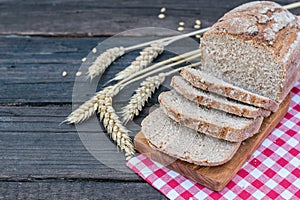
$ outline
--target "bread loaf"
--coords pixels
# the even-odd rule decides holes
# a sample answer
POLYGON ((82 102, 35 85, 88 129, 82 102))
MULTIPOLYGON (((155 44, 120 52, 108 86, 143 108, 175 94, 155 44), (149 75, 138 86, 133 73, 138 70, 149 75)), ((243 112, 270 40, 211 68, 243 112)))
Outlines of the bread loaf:
POLYGON ((151 146, 158 150, 176 158, 192 163, 203 166, 213 166, 220 165, 230 160, 240 146, 240 143, 234 143, 208 136, 204 134, 198 133, 196 131, 183 126, 177 123, 164 114, 164 113, 160 107, 151 113, 143 120, 142 125, 142 131, 148 142, 151 146))
POLYGON ((244 140, 258 132, 263 121, 263 117, 259 117, 255 119, 250 119, 232 115, 225 112, 219 111, 214 109, 210 109, 202 106, 199 106, 195 103, 185 98, 174 91, 168 91, 160 94, 158 98, 161 106, 169 117, 183 125, 202 133, 218 138, 234 142, 239 142, 244 140))
POLYGON ((227 13, 213 25, 209 31, 205 33, 201 42, 202 60, 202 65, 201 70, 209 73, 230 83, 243 88, 252 92, 269 98, 279 103, 281 103, 296 82, 300 77, 300 23, 298 18, 282 7, 278 4, 266 1, 257 1, 255 2, 247 3, 234 9, 227 13))
POLYGON ((171 81, 171 85, 177 93, 192 101, 209 108, 212 108, 226 112, 236 115, 249 118, 256 118, 261 116, 266 117, 270 115, 270 111, 269 111, 249 105, 243 104, 225 97, 201 90, 194 87, 188 82, 179 76, 174 76, 171 81))
POLYGON ((198 69, 186 68, 181 71, 182 77, 186 80, 192 85, 197 88, 224 96, 241 102, 259 107, 275 112, 278 109, 279 105, 277 102, 268 98, 251 92, 224 81, 220 79, 206 73, 198 69))
POLYGON ((204 166, 213 166, 222 164, 230 160, 239 147, 242 141, 252 136, 258 132, 265 116, 269 115, 270 111, 276 112, 280 104, 285 98, 295 83, 300 77, 300 20, 275 2, 259 1, 245 4, 234 9, 226 14, 205 33, 201 42, 202 60, 201 69, 185 68, 181 70, 181 77, 177 76, 173 77, 171 85, 176 89, 159 94, 160 108, 151 113, 142 123, 142 131, 152 147, 169 155, 185 161, 204 166))

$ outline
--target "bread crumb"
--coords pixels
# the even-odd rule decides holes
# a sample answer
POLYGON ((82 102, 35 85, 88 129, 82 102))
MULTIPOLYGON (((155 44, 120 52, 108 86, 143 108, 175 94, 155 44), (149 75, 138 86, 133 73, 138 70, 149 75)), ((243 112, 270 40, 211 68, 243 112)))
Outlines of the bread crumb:
POLYGON ((183 22, 179 22, 180 27, 181 26, 184 26, 186 24, 183 22))
POLYGON ((162 7, 160 11, 161 13, 166 12, 166 8, 164 7, 163 8, 162 7))
POLYGON ((95 49, 94 47, 92 50, 93 53, 96 53, 97 51, 96 47, 95 49))

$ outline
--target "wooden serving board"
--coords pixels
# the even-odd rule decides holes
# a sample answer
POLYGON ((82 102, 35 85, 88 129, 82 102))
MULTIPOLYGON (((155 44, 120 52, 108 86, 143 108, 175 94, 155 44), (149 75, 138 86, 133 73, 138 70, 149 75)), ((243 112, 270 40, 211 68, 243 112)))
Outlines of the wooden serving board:
POLYGON ((240 169, 243 165, 250 157, 253 153, 260 145, 263 141, 271 132, 286 114, 290 103, 290 94, 286 99, 285 99, 276 113, 274 113, 264 120, 261 128, 259 133, 248 139, 244 141, 232 159, 228 162, 224 164, 219 166, 209 167, 203 167, 183 161, 178 159, 174 161, 174 158, 169 156, 168 155, 153 149, 149 146, 147 141, 142 132, 139 132, 135 137, 134 143, 137 150, 141 153, 152 159, 181 174, 182 175, 215 191, 221 191, 233 177, 240 169))

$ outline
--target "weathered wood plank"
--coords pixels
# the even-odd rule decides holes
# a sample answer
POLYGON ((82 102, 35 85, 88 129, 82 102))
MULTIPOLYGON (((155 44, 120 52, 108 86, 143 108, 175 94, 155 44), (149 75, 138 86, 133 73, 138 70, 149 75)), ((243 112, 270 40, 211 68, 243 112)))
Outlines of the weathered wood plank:
MULTIPOLYGON (((139 177, 131 171, 125 165, 125 159, 122 153, 117 151, 116 146, 111 143, 96 119, 89 120, 81 126, 77 126, 77 131, 73 125, 60 124, 71 111, 71 105, 67 106, 45 106, 41 107, 11 106, 0 106, 0 161, 0 181, 24 181, 46 179, 67 179, 71 180, 84 179, 84 180, 91 179, 100 181, 107 180, 115 180, 142 181, 139 177)), ((128 128, 132 130, 131 136, 135 135, 139 128, 137 123, 136 125, 129 125, 128 128)))
MULTIPOLYGON (((156 0, 150 1, 139 1, 121 0, 117 1, 103 0, 99 1, 89 0, 90 1, 70 0, 39 1, 33 0, 21 1, 15 0, 5 0, 0 2, 0 34, 42 35, 66 36, 103 36, 112 35, 129 29, 141 27, 161 27, 176 30, 179 21, 185 21, 187 31, 192 29, 195 19, 201 19, 204 27, 209 26, 213 23, 227 11, 247 1, 238 0, 230 1, 219 1, 215 0, 211 1, 201 0, 169 1, 156 0), (164 20, 159 20, 157 16, 163 6, 167 8, 166 17, 164 20)), ((298 0, 279 0, 275 2, 282 4, 287 4, 298 0)), ((167 33, 162 31, 154 33, 158 35, 164 35, 167 33)), ((139 33, 133 32, 131 34, 135 35, 139 33)), ((294 12, 300 13, 299 9, 294 12)))
POLYGON ((74 182, 54 180, 55 181, 45 180, 47 181, 31 182, 0 182, 0 199, 70 199, 74 200, 91 199, 108 199, 112 200, 127 199, 137 199, 137 200, 146 198, 147 199, 166 199, 163 195, 146 183, 126 182, 109 182, 79 181, 74 182))
POLYGON ((63 102, 63 99, 70 101, 72 87, 75 74, 81 63, 81 58, 85 56, 96 44, 104 39, 102 38, 87 38, 83 39, 71 38, 47 38, 13 37, 0 37, 0 73, 1 93, 0 102, 7 102, 11 103, 24 102, 36 102, 36 100, 40 98, 40 102, 44 102, 42 96, 43 96, 51 102, 63 102), (69 75, 65 77, 61 76, 62 71, 67 71, 69 75), (56 100, 61 97, 61 100, 56 100))
MULTIPOLYGON (((86 56, 90 51, 94 47, 106 38, 51 38, 29 37, 0 37, 0 93, 0 104, 46 104, 71 103, 74 83, 76 79, 75 75, 81 65, 81 58, 86 56), (65 77, 61 76, 64 70, 69 74, 65 77)), ((119 59, 106 70, 98 84, 98 90, 118 72, 130 64, 140 52, 138 50, 129 53, 119 59)), ((86 79, 86 71, 82 71, 82 76, 76 80, 80 83, 78 88, 83 88, 83 94, 81 94, 82 101, 86 100, 97 91, 88 88, 97 85, 97 80, 91 82, 86 79)), ((104 45, 118 46, 121 44, 125 46, 137 42, 139 38, 130 38, 126 37, 111 42, 101 43, 104 45)), ((187 49, 197 48, 198 44, 195 40, 189 39, 192 44, 187 49)), ((158 60, 166 59, 174 54, 166 52, 158 60)), ((179 41, 174 48, 179 51, 185 48, 179 41)), ((142 38, 146 42, 152 39, 142 38)), ((128 99, 119 98, 120 102, 128 99)), ((101 48, 102 51, 107 48, 101 48)))

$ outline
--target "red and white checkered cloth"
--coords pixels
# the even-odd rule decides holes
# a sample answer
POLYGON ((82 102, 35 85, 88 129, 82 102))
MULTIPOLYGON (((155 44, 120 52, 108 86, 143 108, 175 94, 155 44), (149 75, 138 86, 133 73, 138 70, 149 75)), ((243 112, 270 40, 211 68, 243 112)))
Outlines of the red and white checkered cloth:
POLYGON ((274 131, 264 140, 262 144, 254 153, 241 169, 221 192, 215 192, 182 176, 176 172, 171 170, 160 164, 151 160, 143 155, 132 158, 126 165, 133 170, 150 184, 170 199, 300 199, 300 82, 291 90, 292 99, 289 110, 283 120, 279 123, 274 131))

